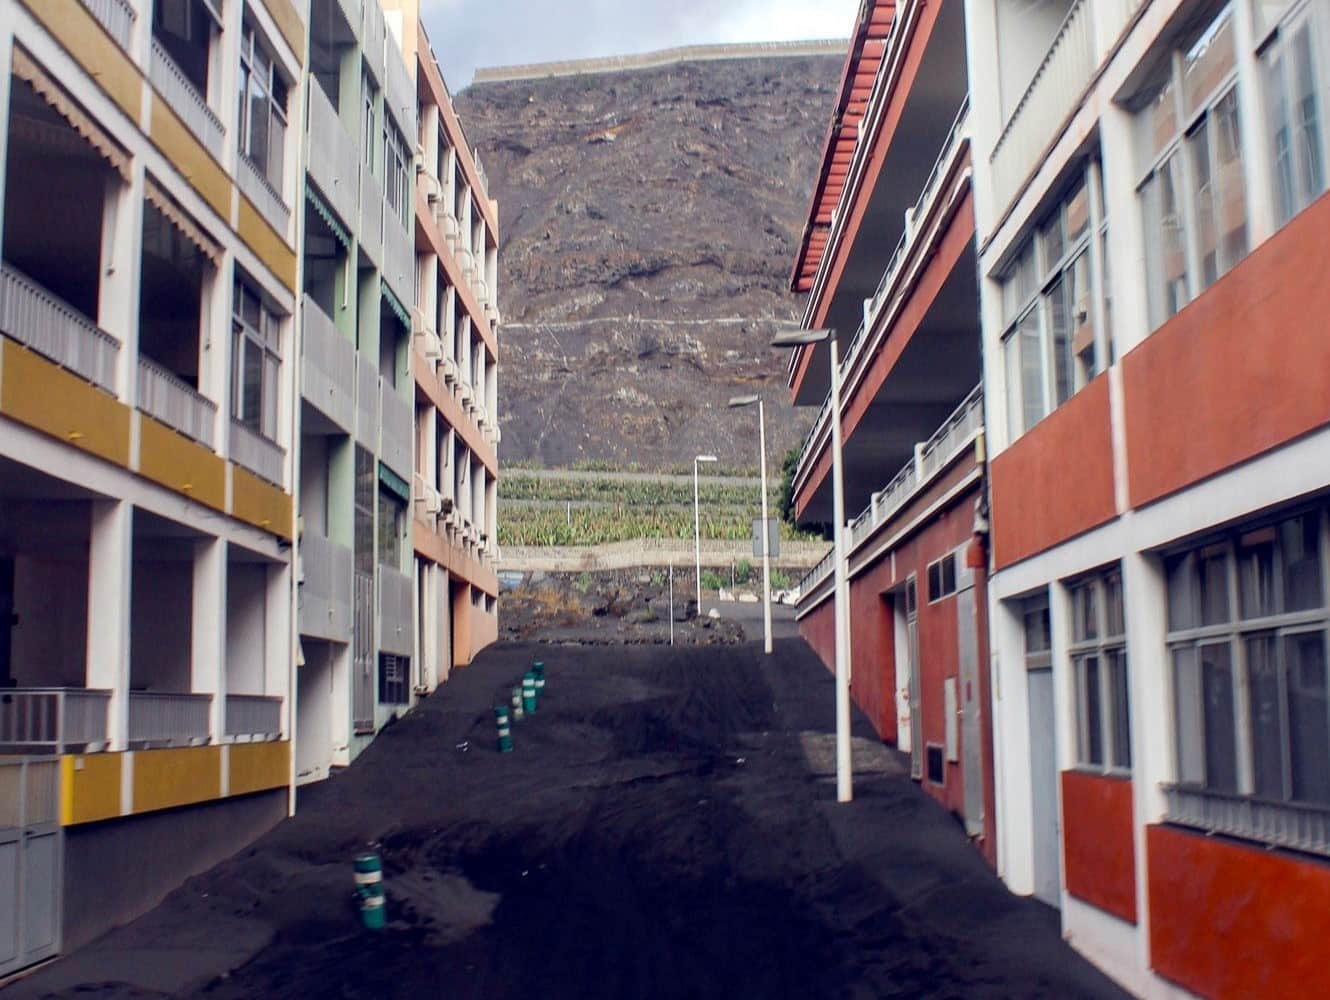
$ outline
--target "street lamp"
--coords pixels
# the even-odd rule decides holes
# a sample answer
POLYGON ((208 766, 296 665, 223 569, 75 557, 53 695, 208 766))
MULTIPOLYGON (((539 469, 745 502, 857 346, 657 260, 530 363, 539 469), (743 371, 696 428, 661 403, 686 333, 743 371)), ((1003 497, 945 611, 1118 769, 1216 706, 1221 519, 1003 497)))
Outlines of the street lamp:
POLYGON ((694 505, 695 539, 696 587, 698 617, 702 612, 702 606, 700 572, 700 525, 699 504, 698 473, 699 463, 715 463, 718 459, 713 455, 696 455, 694 461, 694 505))
POLYGON ((762 519, 761 536, 761 547, 763 563, 764 641, 765 654, 769 655, 773 652, 772 639, 772 617, 771 604, 769 536, 767 486, 767 468, 765 442, 764 408, 762 399, 756 394, 731 398, 728 403, 729 408, 739 408, 757 404, 759 416, 761 499, 761 515, 762 519))
POLYGON ((791 348, 828 342, 830 364, 830 418, 832 441, 833 489, 835 656, 837 781, 838 801, 847 802, 853 798, 850 742, 849 653, 849 606, 846 555, 840 390, 840 370, 838 344, 834 331, 829 329, 794 329, 779 333, 771 341, 772 347, 791 348))

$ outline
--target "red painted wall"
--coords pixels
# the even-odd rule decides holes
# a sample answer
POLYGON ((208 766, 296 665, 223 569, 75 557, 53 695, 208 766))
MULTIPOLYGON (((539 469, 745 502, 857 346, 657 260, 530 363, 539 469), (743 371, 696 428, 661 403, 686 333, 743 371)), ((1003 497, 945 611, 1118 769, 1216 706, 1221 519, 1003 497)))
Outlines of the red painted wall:
POLYGON ((1137 922, 1136 873, 1133 830, 1134 814, 1131 780, 1066 770, 1062 775, 1062 800, 1065 879, 1068 893, 1132 924, 1137 922))
POLYGON ((1156 972, 1202 996, 1220 998, 1325 996, 1330 973, 1330 864, 1252 847, 1167 826, 1147 827, 1151 963, 1156 972))
POLYGON ((800 634, 812 648, 829 671, 834 671, 835 635, 834 602, 828 599, 799 621, 800 634))
POLYGON ((1134 507, 1174 492, 1330 422, 1330 341, 1325 320, 1330 314, 1330 194, 1319 199, 1123 359, 1130 501, 1134 507))
POLYGON ((1102 374, 990 462, 994 558, 997 569, 1002 569, 1113 519, 1116 514, 1108 377, 1102 374))

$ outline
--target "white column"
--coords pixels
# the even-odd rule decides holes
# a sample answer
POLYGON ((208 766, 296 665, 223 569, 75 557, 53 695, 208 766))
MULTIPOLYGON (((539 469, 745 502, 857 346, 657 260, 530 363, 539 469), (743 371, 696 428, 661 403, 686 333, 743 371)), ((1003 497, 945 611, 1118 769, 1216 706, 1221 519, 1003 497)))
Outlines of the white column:
POLYGON ((128 738, 128 698, 130 675, 130 633, 133 507, 128 501, 92 501, 89 553, 88 634, 87 643, 87 685, 91 688, 111 691, 108 710, 108 749, 125 750, 128 738))
POLYGON ((225 734, 226 654, 227 624, 227 543, 220 539, 212 538, 197 544, 193 562, 193 589, 191 635, 191 693, 213 695, 208 731, 213 743, 221 742, 225 734))
POLYGON ((283 736, 291 737, 290 719, 294 716, 290 709, 294 700, 293 676, 295 656, 291 589, 293 572, 289 562, 270 564, 266 577, 264 622, 265 626, 263 694, 284 698, 283 736))
POLYGON ((137 342, 142 246, 144 168, 141 160, 135 159, 131 168, 131 182, 126 184, 117 173, 108 175, 103 193, 97 324, 121 342, 121 349, 117 354, 117 387, 120 398, 131 404, 137 399, 137 342))

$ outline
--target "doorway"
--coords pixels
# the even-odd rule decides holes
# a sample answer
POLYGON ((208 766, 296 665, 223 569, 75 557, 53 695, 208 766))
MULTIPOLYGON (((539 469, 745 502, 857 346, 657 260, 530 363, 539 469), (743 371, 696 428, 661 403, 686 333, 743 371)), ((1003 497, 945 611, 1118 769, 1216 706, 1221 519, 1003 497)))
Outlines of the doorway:
POLYGON ((1051 627, 1047 595, 1041 595, 1024 601, 1022 609, 1029 724, 1034 896, 1049 905, 1060 908, 1061 896, 1060 818, 1058 803, 1058 774, 1056 754, 1056 722, 1054 687, 1051 657, 1051 627))

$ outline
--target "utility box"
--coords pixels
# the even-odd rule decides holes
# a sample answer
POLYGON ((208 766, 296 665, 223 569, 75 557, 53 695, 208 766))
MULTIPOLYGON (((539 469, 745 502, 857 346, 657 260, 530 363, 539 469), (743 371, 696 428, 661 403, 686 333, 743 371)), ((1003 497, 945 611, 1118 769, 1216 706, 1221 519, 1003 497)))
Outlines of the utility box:
MULTIPOLYGON (((775 519, 768 519, 766 523, 768 527, 768 535, 769 557, 776 558, 779 554, 779 521, 775 519)), ((753 550, 754 557, 759 559, 763 557, 762 544, 762 519, 758 518, 752 520, 752 528, 753 550)))

